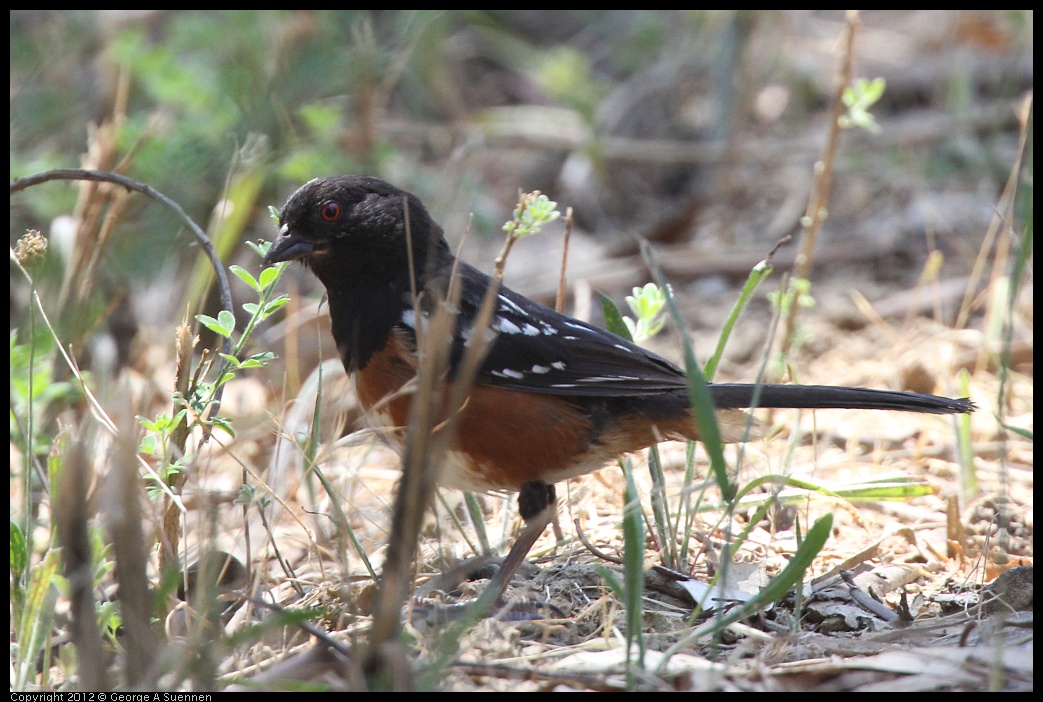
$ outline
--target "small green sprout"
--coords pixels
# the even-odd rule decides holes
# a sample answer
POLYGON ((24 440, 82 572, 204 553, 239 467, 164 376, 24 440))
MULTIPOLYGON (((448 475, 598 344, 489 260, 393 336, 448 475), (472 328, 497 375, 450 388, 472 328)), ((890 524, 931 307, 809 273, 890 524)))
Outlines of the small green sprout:
POLYGON ((503 226, 503 230, 516 239, 538 233, 543 226, 550 223, 559 218, 561 213, 557 209, 557 204, 538 191, 534 191, 522 196, 518 206, 513 213, 513 219, 503 226))
POLYGON ((839 117, 839 125, 845 129, 857 126, 873 133, 880 133, 880 128, 872 114, 868 111, 871 106, 880 100, 884 92, 886 81, 882 78, 877 78, 870 81, 863 78, 858 78, 853 85, 846 87, 843 92, 842 99, 848 109, 847 113, 839 117))
POLYGON ((641 288, 633 287, 633 296, 626 296, 625 300, 636 317, 636 321, 628 317, 623 317, 623 321, 630 333, 631 337, 635 343, 641 343, 656 334, 663 328, 665 321, 663 314, 666 303, 666 292, 653 283, 648 283, 641 288))

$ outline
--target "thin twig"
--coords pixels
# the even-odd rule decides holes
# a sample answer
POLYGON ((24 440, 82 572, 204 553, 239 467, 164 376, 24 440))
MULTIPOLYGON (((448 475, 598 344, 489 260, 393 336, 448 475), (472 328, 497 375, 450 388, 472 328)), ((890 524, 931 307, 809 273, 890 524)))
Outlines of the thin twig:
MULTIPOLYGON (((860 22, 857 10, 849 10, 846 15, 845 30, 841 65, 838 72, 836 89, 832 104, 828 135, 822 158, 814 166, 815 182, 802 223, 801 249, 796 258, 792 287, 797 281, 808 279, 812 267, 815 243, 823 221, 826 217, 834 166, 841 130, 839 121, 845 110, 843 99, 844 90, 851 82, 854 39, 860 22)), ((794 298, 786 315, 779 353, 785 355, 791 346, 799 305, 798 300, 794 298)), ((794 289, 795 297, 800 294, 794 289)))
MULTIPOLYGON (((231 311, 233 306, 230 288, 223 264, 206 234, 183 209, 179 204, 148 185, 119 174, 106 171, 79 169, 55 169, 16 179, 10 182, 10 194, 14 194, 39 184, 54 180, 83 180, 113 183, 134 192, 138 192, 164 205, 176 213, 197 240, 213 266, 217 279, 222 308, 231 311)), ((216 392, 211 416, 216 416, 219 410, 224 389, 223 384, 216 392)), ((233 351, 231 339, 227 337, 222 341, 222 349, 224 353, 231 355, 233 351)))
POLYGON ((555 310, 560 313, 564 312, 566 289, 567 291, 566 277, 567 261, 570 241, 573 224, 573 210, 570 206, 566 211, 565 222, 565 227, 563 237, 563 248, 560 275, 559 284, 555 306, 555 310))
POLYGON ((581 527, 579 518, 574 518, 574 525, 577 536, 581 542, 593 555, 602 560, 619 565, 623 565, 623 559, 606 553, 602 551, 592 544, 587 538, 581 527))

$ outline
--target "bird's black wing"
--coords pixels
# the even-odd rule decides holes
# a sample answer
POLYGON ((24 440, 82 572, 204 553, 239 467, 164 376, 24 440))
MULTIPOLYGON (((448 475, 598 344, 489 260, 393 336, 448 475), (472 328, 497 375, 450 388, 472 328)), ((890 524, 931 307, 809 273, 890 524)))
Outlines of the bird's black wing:
MULTIPOLYGON (((477 382, 510 389, 578 396, 636 396, 657 394, 686 387, 686 380, 681 370, 663 358, 603 329, 558 313, 502 286, 497 295, 497 306, 490 325, 496 336, 481 368, 477 382)), ((454 356, 459 356, 471 333, 470 322, 476 317, 490 283, 488 276, 460 261, 456 273, 461 282, 460 319, 454 356)))

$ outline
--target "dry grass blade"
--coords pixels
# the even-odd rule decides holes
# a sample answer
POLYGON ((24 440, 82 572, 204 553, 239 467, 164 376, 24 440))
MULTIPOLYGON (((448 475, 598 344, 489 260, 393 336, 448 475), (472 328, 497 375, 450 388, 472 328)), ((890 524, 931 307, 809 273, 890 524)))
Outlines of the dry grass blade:
POLYGON ((395 650, 395 640, 401 628, 402 609, 412 582, 413 567, 422 519, 435 492, 440 464, 454 435, 460 412, 491 342, 485 338, 495 309, 499 284, 494 282, 487 291, 479 314, 473 325, 469 344, 452 381, 447 380, 452 342, 456 324, 456 303, 460 293, 458 279, 454 277, 450 282, 447 299, 442 299, 440 290, 432 287, 422 293, 435 301, 425 331, 418 324, 417 337, 419 362, 403 453, 402 476, 395 499, 386 565, 382 573, 370 637, 370 648, 363 663, 371 688, 400 690, 412 687, 412 679, 400 651, 395 650))
POLYGON ((147 577, 149 550, 142 528, 143 518, 140 500, 140 484, 135 460, 140 430, 129 407, 130 393, 125 390, 115 395, 126 399, 117 417, 119 433, 114 444, 111 463, 113 472, 102 494, 107 531, 113 546, 113 554, 118 567, 115 574, 118 585, 121 608, 121 619, 125 637, 127 684, 136 689, 151 689, 155 687, 157 643, 151 622, 153 614, 153 598, 147 577))
POLYGON ((57 486, 55 519, 62 550, 63 569, 70 590, 71 634, 79 660, 80 689, 88 691, 104 691, 113 689, 107 674, 108 660, 103 648, 95 611, 93 588, 93 564, 89 531, 88 498, 91 472, 83 437, 71 440, 64 467, 57 486))

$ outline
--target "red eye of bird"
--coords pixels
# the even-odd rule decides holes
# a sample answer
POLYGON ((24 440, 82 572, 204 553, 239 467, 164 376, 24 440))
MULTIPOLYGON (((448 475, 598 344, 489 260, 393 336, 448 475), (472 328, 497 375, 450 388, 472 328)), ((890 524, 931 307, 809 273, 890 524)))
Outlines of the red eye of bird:
POLYGON ((336 221, 341 216, 341 206, 336 202, 331 201, 323 204, 320 211, 321 216, 325 221, 332 222, 336 221))

